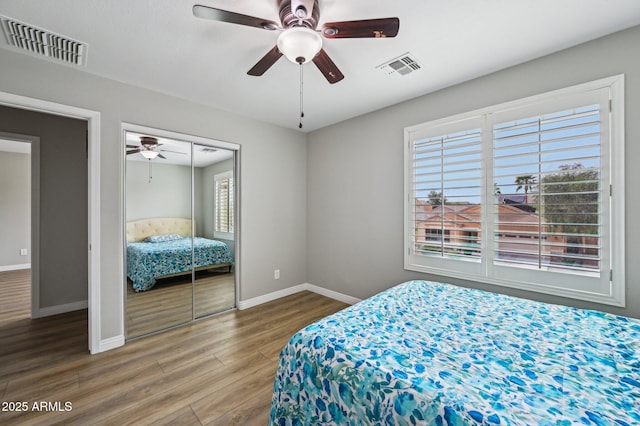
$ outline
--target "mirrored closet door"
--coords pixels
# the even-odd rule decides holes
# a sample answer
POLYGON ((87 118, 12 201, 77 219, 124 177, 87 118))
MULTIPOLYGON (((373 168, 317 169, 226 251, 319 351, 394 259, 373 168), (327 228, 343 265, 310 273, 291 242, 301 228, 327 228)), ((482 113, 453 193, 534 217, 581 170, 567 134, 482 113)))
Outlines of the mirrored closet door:
POLYGON ((125 263, 126 275, 126 335, 128 339, 138 337, 186 323, 202 317, 234 308, 236 303, 235 258, 235 224, 236 220, 235 181, 235 151, 185 140, 157 136, 152 133, 126 131, 125 193, 126 235, 125 263))
POLYGON ((199 225, 195 232, 197 244, 205 244, 200 252, 198 246, 194 244, 196 259, 196 270, 194 274, 194 314, 196 318, 226 310, 235 306, 235 279, 233 255, 235 248, 235 222, 234 159, 233 152, 194 143, 193 147, 194 187, 194 209, 199 225), (214 250, 208 249, 207 244, 214 244, 220 247, 214 250), (206 267, 213 263, 221 266, 215 268, 206 267))

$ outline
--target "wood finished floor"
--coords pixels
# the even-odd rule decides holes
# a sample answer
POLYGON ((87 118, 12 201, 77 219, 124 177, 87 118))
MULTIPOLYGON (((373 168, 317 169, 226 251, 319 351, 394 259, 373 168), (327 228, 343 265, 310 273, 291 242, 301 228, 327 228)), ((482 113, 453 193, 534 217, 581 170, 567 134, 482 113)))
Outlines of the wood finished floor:
POLYGON ((191 309, 195 308, 195 314, 196 318, 227 310, 235 306, 235 289, 234 272, 225 268, 220 270, 203 270, 196 273, 195 287, 191 282, 191 275, 184 275, 163 279, 159 279, 154 287, 147 291, 139 292, 134 292, 130 279, 127 284, 127 302, 126 306, 127 328, 127 337, 132 338, 191 321, 194 313, 191 309), (192 308, 194 296, 195 304, 192 308))
POLYGON ((279 352, 292 334, 308 324, 348 305, 307 291, 242 311, 229 312, 131 342, 120 348, 92 356, 87 353, 87 310, 33 320, 29 319, 28 280, 18 274, 0 272, 0 402, 25 401, 31 410, 24 412, 0 412, 0 424, 27 425, 267 425, 274 376, 279 352), (49 412, 32 411, 33 402, 71 402, 72 411, 49 412))

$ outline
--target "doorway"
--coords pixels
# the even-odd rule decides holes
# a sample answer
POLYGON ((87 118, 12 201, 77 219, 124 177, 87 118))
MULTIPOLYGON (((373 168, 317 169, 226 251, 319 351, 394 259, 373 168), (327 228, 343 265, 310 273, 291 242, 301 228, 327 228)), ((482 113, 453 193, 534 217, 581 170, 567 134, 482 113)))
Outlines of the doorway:
MULTIPOLYGON (((100 336, 100 196, 99 152, 100 116, 98 112, 3 92, 0 92, 0 108, 5 107, 26 112, 37 112, 52 119, 56 117, 78 119, 85 123, 84 141, 83 146, 85 155, 83 161, 86 165, 84 177, 87 197, 84 210, 85 238, 83 245, 86 250, 80 258, 88 260, 86 264, 80 260, 85 266, 86 275, 84 281, 85 301, 81 303, 88 308, 88 348, 91 353, 96 353, 110 348, 108 343, 102 344, 100 336)), ((62 311, 76 309, 78 305, 54 302, 58 306, 62 306, 62 311)), ((12 129, 13 123, 9 119, 9 125, 0 126, 6 130, 18 133, 33 133, 28 131, 17 131, 12 129)), ((59 314, 58 309, 40 311, 40 316, 59 314)), ((34 259, 37 252, 32 254, 32 268, 40 266, 40 259, 34 259)), ((39 230, 33 230, 34 234, 39 236, 39 230)))
POLYGON ((33 299, 37 299, 38 273, 37 275, 37 260, 34 266, 36 272, 32 274, 32 256, 35 249, 37 259, 37 233, 33 233, 32 229, 37 220, 37 213, 32 221, 32 209, 38 213, 38 181, 37 176, 39 157, 39 137, 0 132, 0 197, 3 207, 0 211, 0 235, 4 235, 0 243, 0 297, 2 304, 0 311, 0 324, 31 317, 35 303, 32 303, 32 294, 36 293, 33 299))

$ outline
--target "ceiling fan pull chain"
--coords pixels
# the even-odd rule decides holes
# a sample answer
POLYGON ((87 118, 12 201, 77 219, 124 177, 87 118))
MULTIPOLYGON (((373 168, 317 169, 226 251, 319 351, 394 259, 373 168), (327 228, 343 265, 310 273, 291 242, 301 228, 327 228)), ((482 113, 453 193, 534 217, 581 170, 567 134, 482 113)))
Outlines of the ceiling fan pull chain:
POLYGON ((152 177, 152 164, 151 159, 148 160, 149 166, 149 174, 148 183, 151 183, 152 177))
POLYGON ((303 105, 303 62, 299 62, 300 72, 300 117, 299 128, 302 128, 303 126, 302 122, 302 118, 304 118, 303 105))

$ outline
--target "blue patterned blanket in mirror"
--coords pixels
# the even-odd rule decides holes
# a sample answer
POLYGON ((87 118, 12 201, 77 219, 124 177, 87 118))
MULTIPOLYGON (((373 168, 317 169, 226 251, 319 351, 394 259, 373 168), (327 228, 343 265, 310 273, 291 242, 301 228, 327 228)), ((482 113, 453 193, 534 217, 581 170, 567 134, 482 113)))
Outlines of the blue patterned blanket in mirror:
MULTIPOLYGON (((134 290, 138 292, 151 289, 156 283, 156 279, 164 276, 182 273, 191 270, 191 258, 192 238, 177 238, 175 239, 159 239, 155 242, 135 242, 127 244, 127 276, 131 279, 134 290)), ((233 256, 227 244, 220 241, 206 239, 196 236, 193 240, 194 256, 194 267, 199 268, 224 264, 233 264, 233 256)))
POLYGON ((598 312, 547 304, 434 282, 412 281, 397 286, 315 323, 295 334, 281 352, 274 388, 270 425, 616 425, 640 425, 640 320, 598 312))

